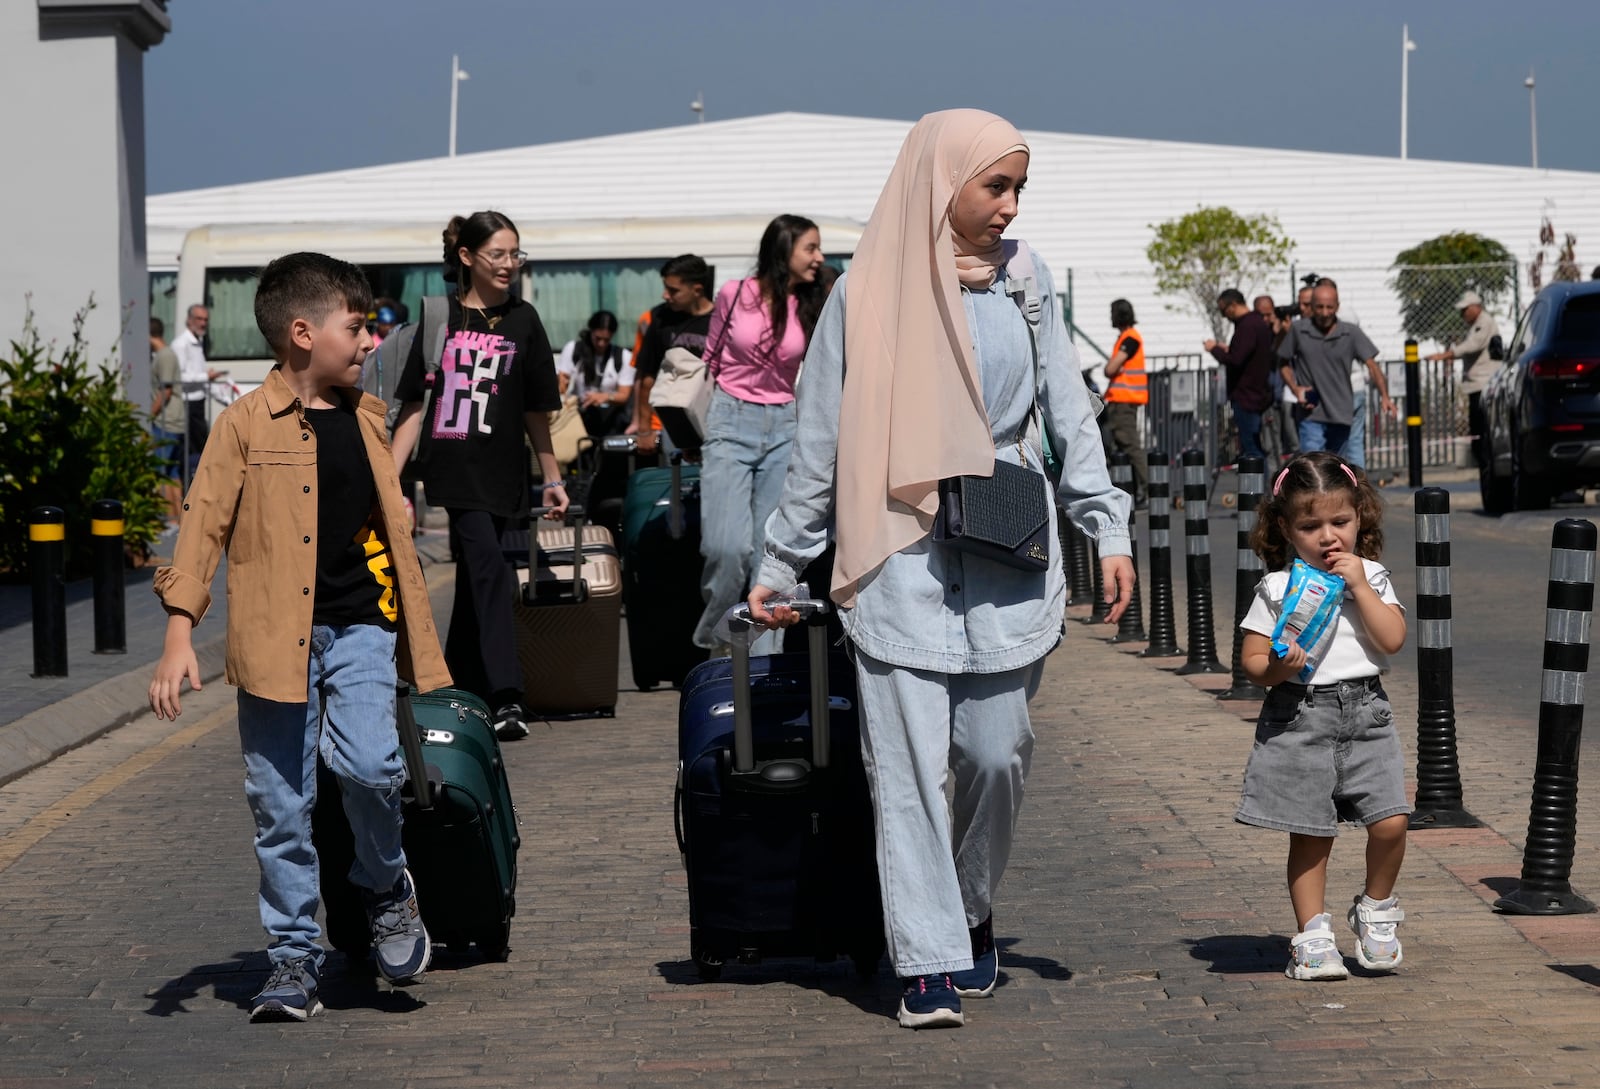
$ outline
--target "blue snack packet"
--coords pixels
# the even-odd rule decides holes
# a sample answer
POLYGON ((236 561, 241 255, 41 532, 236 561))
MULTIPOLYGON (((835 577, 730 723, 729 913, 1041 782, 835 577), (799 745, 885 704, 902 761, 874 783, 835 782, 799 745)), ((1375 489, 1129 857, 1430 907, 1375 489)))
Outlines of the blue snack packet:
POLYGON ((1291 642, 1296 642, 1307 652, 1307 661, 1296 677, 1298 683, 1307 684, 1325 656, 1334 636, 1344 592, 1344 578, 1315 568, 1296 557, 1291 567, 1282 610, 1272 636, 1272 650, 1280 657, 1287 653, 1291 642))

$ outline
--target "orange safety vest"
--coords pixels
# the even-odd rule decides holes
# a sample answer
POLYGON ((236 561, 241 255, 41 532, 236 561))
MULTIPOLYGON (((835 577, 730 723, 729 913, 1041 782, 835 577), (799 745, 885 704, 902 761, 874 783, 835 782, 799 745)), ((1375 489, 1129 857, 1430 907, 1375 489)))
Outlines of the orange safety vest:
POLYGON ((1119 348, 1125 339, 1131 338, 1136 346, 1134 354, 1111 380, 1105 398, 1106 402, 1139 405, 1148 405, 1148 388, 1145 367, 1145 355, 1142 337, 1133 327, 1120 331, 1116 343, 1119 348))

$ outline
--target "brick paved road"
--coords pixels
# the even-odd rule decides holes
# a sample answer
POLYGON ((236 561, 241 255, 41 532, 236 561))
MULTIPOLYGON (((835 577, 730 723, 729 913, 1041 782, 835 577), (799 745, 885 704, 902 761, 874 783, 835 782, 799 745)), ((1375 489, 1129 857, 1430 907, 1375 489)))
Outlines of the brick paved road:
MULTIPOLYGON (((69 1086, 399 1086, 912 1085, 1156 1087, 1355 1085, 1461 1087, 1600 1086, 1599 916, 1512 922, 1486 906, 1518 876, 1531 755, 1508 731, 1474 731, 1461 742, 1471 805, 1494 829, 1416 833, 1402 880, 1407 964, 1397 976, 1295 984, 1280 975, 1292 921, 1282 887, 1283 839, 1230 822, 1254 707, 1218 703, 1197 685, 1103 641, 1106 632, 1071 622, 1034 708, 1040 739, 1019 848, 996 910, 1004 977, 996 1000, 972 1003, 965 1030, 914 1034, 895 1027, 893 980, 857 981, 846 967, 792 962, 730 968, 716 984, 698 983, 687 961, 686 897, 671 826, 675 701, 671 692, 624 693, 616 720, 546 726, 506 751, 526 837, 512 960, 490 965, 443 955, 424 985, 405 991, 335 978, 324 989, 329 1012, 305 1026, 248 1026, 242 1008, 264 971, 230 694, 220 683, 191 698, 177 728, 145 718, 0 789, 0 943, 9 953, 0 980, 0 1089, 69 1086)), ((1360 837, 1347 835, 1335 850, 1330 903, 1360 884, 1360 837)), ((1403 725, 1415 712, 1409 651, 1388 684, 1403 725)))

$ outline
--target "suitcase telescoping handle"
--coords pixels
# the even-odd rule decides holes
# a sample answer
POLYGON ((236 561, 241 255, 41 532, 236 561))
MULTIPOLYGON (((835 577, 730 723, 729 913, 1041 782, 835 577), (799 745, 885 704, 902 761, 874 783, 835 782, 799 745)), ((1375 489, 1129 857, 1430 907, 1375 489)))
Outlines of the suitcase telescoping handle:
MULTIPOLYGON (((812 764, 813 768, 825 768, 830 762, 830 709, 825 601, 810 598, 808 586, 800 585, 794 596, 778 595, 767 602, 768 608, 785 605, 801 615, 807 621, 810 691, 810 714, 813 747, 812 764)), ((751 618, 748 603, 742 603, 730 609, 723 619, 728 629, 732 655, 734 722, 733 771, 747 773, 755 769, 750 653, 751 634, 758 626, 751 618)))
POLYGON ((669 455, 670 479, 668 522, 668 533, 673 540, 681 540, 684 532, 684 510, 681 489, 681 468, 683 456, 681 450, 674 449, 669 455))
MULTIPOLYGON (((583 535, 586 512, 583 504, 571 504, 567 509, 567 516, 574 530, 573 553, 573 602, 582 603, 586 597, 582 579, 582 568, 584 560, 583 535)), ((535 506, 530 509, 530 518, 535 521, 554 508, 546 506, 535 506)), ((537 550, 537 533, 530 529, 530 565, 534 565, 534 554, 537 550)), ((530 566, 530 579, 526 593, 532 594, 533 579, 537 574, 535 566, 530 566)))
POLYGON ((395 708, 396 729, 402 748, 414 798, 419 808, 426 810, 433 808, 432 785, 425 761, 421 736, 411 702, 409 684, 397 685, 395 708))

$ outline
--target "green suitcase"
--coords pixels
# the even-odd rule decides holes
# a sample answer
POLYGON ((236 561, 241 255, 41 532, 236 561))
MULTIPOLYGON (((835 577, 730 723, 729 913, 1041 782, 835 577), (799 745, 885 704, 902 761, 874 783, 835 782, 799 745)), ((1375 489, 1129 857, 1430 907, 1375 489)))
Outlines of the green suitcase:
MULTIPOLYGON (((476 695, 448 687, 400 700, 397 717, 403 748, 409 748, 406 730, 414 728, 426 769, 427 799, 419 797, 415 773, 405 792, 403 838, 408 866, 415 880, 420 910, 432 942, 459 952, 475 944, 484 958, 503 961, 509 953, 510 923, 514 912, 520 835, 506 772, 487 708, 476 695)), ((371 936, 358 889, 347 879, 354 856, 351 832, 338 797, 338 781, 328 769, 319 766, 318 801, 313 812, 313 835, 318 849, 329 944, 354 960, 366 957, 371 936)))

